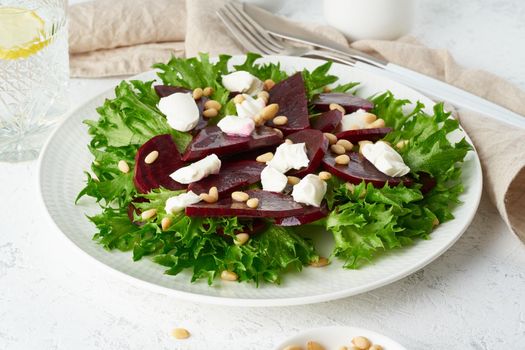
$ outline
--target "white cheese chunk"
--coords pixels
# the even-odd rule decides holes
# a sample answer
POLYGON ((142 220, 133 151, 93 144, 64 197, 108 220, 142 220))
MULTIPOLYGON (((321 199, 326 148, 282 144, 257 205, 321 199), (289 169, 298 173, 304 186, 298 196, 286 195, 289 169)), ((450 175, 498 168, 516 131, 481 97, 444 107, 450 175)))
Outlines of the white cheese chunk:
POLYGON ((289 170, 292 169, 298 170, 309 165, 309 160, 306 151, 306 147, 305 143, 301 143, 293 144, 284 143, 277 147, 274 157, 266 164, 271 166, 275 169, 284 174, 289 170))
POLYGON ((248 117, 243 117, 227 115, 219 121, 217 125, 222 131, 228 135, 235 136, 250 136, 255 128, 255 123, 253 119, 248 117))
POLYGON ((237 114, 238 116, 243 117, 250 118, 254 118, 263 110, 266 105, 265 99, 260 98, 254 99, 249 95, 243 94, 244 99, 242 103, 235 103, 237 114))
POLYGON ((222 76, 222 83, 225 88, 230 91, 233 92, 248 93, 246 94, 254 95, 262 91, 263 87, 263 82, 259 79, 253 75, 248 72, 244 71, 238 71, 222 76))
POLYGON ((390 145, 381 141, 379 141, 374 144, 367 144, 363 146, 362 151, 363 156, 375 166, 380 171, 388 176, 397 177, 405 175, 410 172, 410 168, 405 164, 400 154, 395 151, 390 145))
POLYGON ((199 110, 197 105, 191 94, 187 93, 175 93, 159 99, 158 108, 166 117, 168 123, 173 129, 184 132, 192 130, 197 124, 199 120, 199 110))
POLYGON ((219 158, 214 154, 212 154, 200 160, 185 167, 180 168, 169 176, 174 180, 182 184, 187 184, 191 183, 196 182, 210 175, 219 173, 221 166, 221 162, 219 158))
POLYGON ((190 192, 183 193, 173 197, 171 197, 166 200, 165 209, 166 213, 170 214, 171 213, 175 213, 179 212, 183 210, 188 206, 192 204, 195 204, 201 201, 200 197, 192 191, 188 191, 190 192))
POLYGON ((270 166, 266 166, 261 173, 261 180, 262 186, 265 191, 279 192, 283 191, 287 184, 287 176, 270 166))
POLYGON ((341 127, 342 131, 357 129, 365 129, 368 124, 365 120, 365 118, 369 113, 362 109, 360 109, 350 114, 347 114, 342 117, 341 123, 341 127))
POLYGON ((297 184, 293 186, 292 197, 296 202, 314 206, 319 207, 325 195, 327 190, 327 186, 326 182, 320 179, 319 176, 312 174, 308 174, 297 184))

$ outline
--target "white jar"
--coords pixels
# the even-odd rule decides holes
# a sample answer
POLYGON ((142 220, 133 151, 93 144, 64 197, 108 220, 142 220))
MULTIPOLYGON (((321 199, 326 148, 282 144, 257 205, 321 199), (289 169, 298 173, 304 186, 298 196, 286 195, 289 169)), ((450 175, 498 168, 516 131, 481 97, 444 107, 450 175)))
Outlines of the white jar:
POLYGON ((396 39, 409 32, 413 21, 415 4, 414 0, 324 0, 324 12, 325 18, 328 24, 338 29, 346 35, 349 40, 372 39, 378 39, 391 40, 396 39))

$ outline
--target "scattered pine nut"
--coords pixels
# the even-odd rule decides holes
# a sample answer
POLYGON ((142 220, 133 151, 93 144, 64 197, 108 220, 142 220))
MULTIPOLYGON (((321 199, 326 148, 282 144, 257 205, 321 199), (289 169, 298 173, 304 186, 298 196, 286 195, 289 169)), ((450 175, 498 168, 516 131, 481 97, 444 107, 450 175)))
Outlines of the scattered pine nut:
POLYGON ((322 267, 326 266, 330 263, 328 259, 324 257, 319 257, 318 261, 312 262, 311 261, 310 266, 315 267, 322 267))
POLYGON ((345 185, 348 191, 353 194, 355 190, 355 185, 353 183, 347 182, 345 185))
POLYGON ((155 150, 151 152, 145 157, 144 162, 147 164, 151 164, 156 161, 159 155, 159 152, 155 150))
POLYGON ((263 154, 262 154, 257 157, 256 160, 258 162, 265 163, 273 159, 274 154, 272 152, 268 152, 263 154))
POLYGON ((239 202, 244 202, 248 200, 249 199, 249 195, 247 193, 240 191, 234 191, 231 195, 232 199, 239 202))
POLYGON ((275 83, 272 79, 268 79, 264 81, 263 86, 264 90, 268 91, 272 89, 275 85, 275 83))
POLYGON ((438 217, 434 218, 433 223, 432 221, 433 226, 438 226, 440 223, 439 219, 437 218, 438 217))
POLYGON ((241 104, 245 99, 243 95, 241 94, 236 95, 233 99, 233 102, 236 104, 241 104))
MULTIPOLYGON (((211 194, 211 190, 210 188, 210 193, 201 193, 199 196, 201 199, 207 203, 216 203, 218 200, 218 193, 215 193, 215 195, 211 194)), ((216 190, 216 187, 215 188, 216 190)))
POLYGON ((286 125, 288 122, 288 118, 285 116, 278 116, 274 118, 272 120, 274 124, 279 126, 286 125))
POLYGON ((251 198, 246 201, 246 205, 250 208, 255 209, 259 206, 259 199, 257 198, 251 198))
POLYGON ((277 114, 279 109, 279 105, 275 103, 273 103, 264 107, 260 113, 261 117, 266 121, 273 119, 277 114))
POLYGON ((287 346, 283 349, 281 350, 303 350, 303 347, 299 345, 293 344, 294 345, 289 345, 287 346))
POLYGON ((214 108, 210 108, 203 111, 203 116, 207 118, 212 118, 217 116, 218 114, 218 110, 214 108))
POLYGON ((339 165, 348 165, 350 163, 350 159, 348 155, 344 154, 343 154, 336 157, 335 158, 335 163, 339 165))
POLYGON ((367 124, 373 123, 373 122, 377 120, 377 116, 371 113, 367 113, 362 116, 362 120, 367 124))
POLYGON ((318 175, 321 180, 325 181, 329 180, 332 176, 333 175, 329 172, 325 171, 321 171, 318 175))
POLYGON ((384 120, 380 118, 369 124, 368 124, 367 128, 384 128, 385 126, 385 122, 384 120))
POLYGON ((293 186, 294 185, 298 184, 300 182, 300 178, 293 176, 287 176, 287 183, 293 186))
POLYGON ((125 160, 120 160, 118 163, 118 169, 123 173, 128 173, 130 171, 130 167, 129 166, 125 160))
POLYGON ((194 89, 192 94, 194 99, 200 99, 203 95, 203 89, 201 88, 198 88, 194 89))
POLYGON ((332 145, 331 144, 330 150, 334 153, 340 155, 342 155, 346 153, 346 152, 345 148, 342 145, 336 144, 332 145))
POLYGON ((269 93, 266 91, 263 91, 259 92, 257 96, 259 97, 257 98, 261 98, 267 103, 269 99, 269 93))
POLYGON ((276 128, 272 129, 278 134, 279 134, 279 135, 282 139, 284 136, 281 130, 276 128))
POLYGON ((210 109, 212 108, 217 110, 218 112, 222 107, 222 105, 217 101, 213 100, 209 100, 205 102, 204 107, 206 109, 210 109))
POLYGON ((332 103, 329 105, 329 109, 332 110, 336 110, 336 109, 340 111, 341 113, 346 114, 345 109, 340 105, 336 103, 332 103))
POLYGON ((286 139, 285 142, 287 144, 293 144, 293 141, 289 139, 286 139))
POLYGON ((352 339, 352 344, 361 350, 367 350, 370 348, 371 344, 371 342, 365 337, 361 336, 357 336, 352 339))
POLYGON ((347 151, 351 151, 353 148, 353 144, 349 141, 345 139, 339 139, 336 144, 339 145, 341 145, 347 151))
POLYGON ((190 337, 190 335, 189 331, 183 328, 176 328, 172 331, 172 335, 177 339, 186 339, 190 337))
POLYGON ((214 93, 214 89, 211 87, 207 87, 203 89, 203 95, 206 96, 210 96, 214 93))
POLYGON ((408 140, 401 140, 396 143, 396 148, 401 149, 402 149, 408 144, 408 140))
POLYGON ((323 134, 327 139, 330 145, 336 144, 336 143, 338 140, 335 134, 325 132, 323 134))
POLYGON ((170 227, 172 223, 172 219, 169 217, 164 217, 161 221, 161 227, 163 231, 165 231, 170 227))
POLYGON ((219 195, 218 190, 216 186, 212 186, 209 190, 209 195, 218 199, 219 195))
POLYGON ((307 350, 325 350, 325 348, 320 344, 314 341, 308 341, 307 344, 307 350))
POLYGON ((262 126, 265 122, 265 121, 260 114, 254 117, 254 122, 256 126, 262 126))
POLYGON ((238 233, 240 234, 236 234, 236 237, 234 241, 234 244, 240 246, 240 245, 244 245, 250 238, 249 234, 245 233, 238 233))
POLYGON ((332 90, 330 87, 326 86, 323 88, 323 92, 326 93, 330 93, 332 90))
POLYGON ((383 347, 381 345, 376 344, 372 345, 369 349, 370 350, 383 350, 383 347))
POLYGON ((227 281, 235 281, 238 279, 238 275, 234 272, 233 271, 223 270, 221 274, 221 279, 227 281))
POLYGON ((157 213, 157 209, 153 208, 142 212, 141 216, 142 220, 147 220, 153 218, 157 213))

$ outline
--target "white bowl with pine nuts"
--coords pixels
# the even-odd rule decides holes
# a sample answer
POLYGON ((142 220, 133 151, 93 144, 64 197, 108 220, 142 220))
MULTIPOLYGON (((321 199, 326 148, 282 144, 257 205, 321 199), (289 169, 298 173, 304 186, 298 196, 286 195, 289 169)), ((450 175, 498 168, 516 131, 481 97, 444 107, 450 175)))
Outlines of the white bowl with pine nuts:
MULTIPOLYGON (((209 287, 205 281, 190 284, 190 273, 184 272, 175 277, 164 274, 164 268, 146 259, 133 263, 128 253, 115 252, 110 254, 92 241, 93 227, 85 218, 85 214, 92 215, 97 212, 97 204, 87 200, 81 200, 78 205, 74 205, 75 198, 84 185, 83 170, 88 168, 92 158, 86 146, 90 140, 82 120, 99 118, 95 110, 105 99, 114 97, 112 88, 89 101, 72 112, 51 137, 41 155, 39 166, 39 185, 42 199, 50 217, 64 237, 71 243, 71 249, 76 249, 102 269, 137 286, 191 301, 224 305, 264 307, 315 303, 338 299, 369 291, 398 280, 420 269, 445 252, 461 235, 470 223, 477 209, 481 194, 482 178, 479 160, 475 152, 469 152, 463 166, 463 182, 466 191, 460 197, 463 203, 454 209, 455 219, 438 226, 429 240, 419 240, 412 246, 385 254, 372 263, 357 270, 344 270, 341 262, 336 260, 318 267, 307 267, 300 273, 287 274, 281 285, 263 284, 258 288, 253 284, 216 280, 216 285, 209 287)), ((388 90, 392 91, 397 97, 424 102, 430 112, 434 102, 419 93, 403 85, 378 76, 339 64, 333 64, 331 73, 340 77, 340 83, 355 81, 361 82, 358 95, 365 97, 388 90)), ((276 56, 264 58, 268 61, 280 62, 282 67, 291 73, 305 68, 312 69, 324 62, 318 60, 293 57, 276 56)), ((314 230, 305 234, 313 238, 320 254, 325 257, 330 254, 333 244, 332 236, 314 230)), ((150 71, 131 78, 142 80, 156 80, 155 72, 150 71)), ((235 56, 229 64, 241 64, 245 56, 235 56)), ((452 136, 458 140, 466 134, 459 132, 452 136)))

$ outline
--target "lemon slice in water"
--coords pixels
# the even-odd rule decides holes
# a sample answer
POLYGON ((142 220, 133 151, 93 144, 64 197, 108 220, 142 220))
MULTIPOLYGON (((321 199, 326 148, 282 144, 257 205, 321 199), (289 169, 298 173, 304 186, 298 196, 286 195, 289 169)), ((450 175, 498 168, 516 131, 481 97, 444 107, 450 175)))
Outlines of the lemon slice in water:
POLYGON ((25 58, 37 52, 47 45, 49 40, 45 38, 45 21, 33 11, 27 9, 11 7, 0 7, 0 59, 14 59, 25 58))

